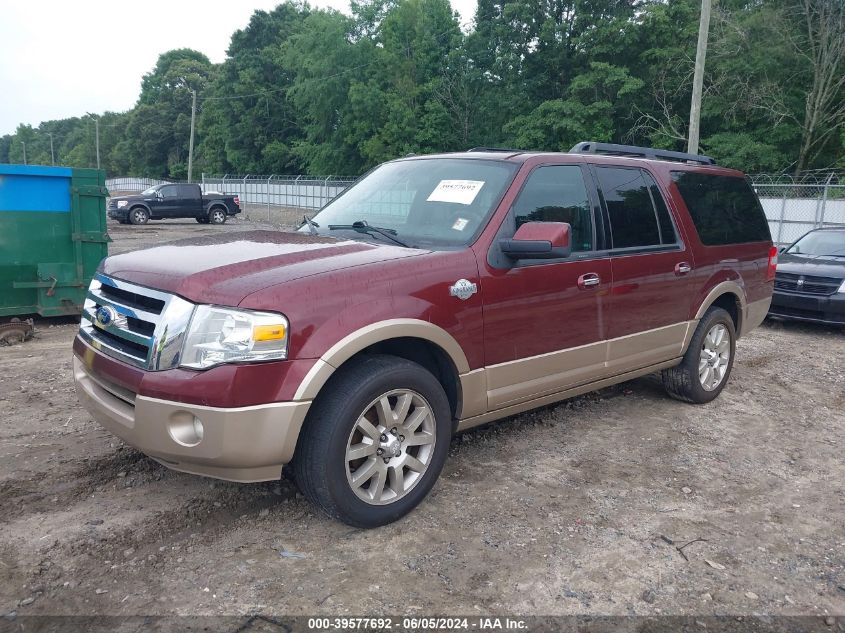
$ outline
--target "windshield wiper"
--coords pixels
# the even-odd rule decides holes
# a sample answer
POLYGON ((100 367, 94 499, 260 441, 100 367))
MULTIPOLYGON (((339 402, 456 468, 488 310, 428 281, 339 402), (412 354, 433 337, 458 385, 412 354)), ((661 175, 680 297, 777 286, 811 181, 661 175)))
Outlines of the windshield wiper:
POLYGON ((308 226, 310 234, 313 235, 317 235, 320 233, 316 229, 316 227, 319 227, 319 224, 310 219, 307 214, 303 214, 303 223, 300 228, 304 225, 308 226))
POLYGON ((349 225, 328 225, 328 230, 352 230, 357 232, 371 235, 378 234, 404 247, 409 248, 409 245, 396 237, 396 231, 392 229, 373 226, 369 224, 366 220, 358 220, 349 225))

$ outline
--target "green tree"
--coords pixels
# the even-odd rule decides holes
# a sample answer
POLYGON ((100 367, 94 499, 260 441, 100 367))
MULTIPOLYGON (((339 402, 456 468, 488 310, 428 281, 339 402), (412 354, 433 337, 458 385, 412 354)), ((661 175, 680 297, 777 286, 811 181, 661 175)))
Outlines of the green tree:
POLYGON ((559 151, 566 151, 579 141, 591 140, 608 142, 618 140, 619 123, 629 116, 629 99, 644 87, 643 81, 630 75, 627 69, 602 62, 592 62, 588 71, 577 76, 570 85, 566 98, 546 101, 528 114, 515 117, 513 121, 505 126, 505 132, 510 135, 509 143, 521 147, 559 151))
POLYGON ((293 148, 300 136, 296 113, 288 99, 288 93, 293 77, 291 70, 284 64, 281 48, 288 39, 298 33, 310 11, 306 3, 290 2, 278 5, 272 12, 256 11, 246 28, 233 34, 227 57, 202 99, 200 155, 205 166, 215 172, 266 173, 289 173, 299 171, 302 166, 293 148))
POLYGON ((449 127, 449 117, 438 97, 449 54, 459 45, 462 37, 459 25, 447 0, 404 0, 389 11, 380 24, 372 39, 367 42, 367 54, 373 59, 367 67, 366 78, 351 83, 349 97, 354 122, 347 136, 358 148, 366 166, 410 153, 457 149, 453 132, 449 127))
MULTIPOLYGON (((472 31, 464 34, 447 0, 352 0, 350 17, 331 10, 314 10, 302 0, 288 0, 271 11, 255 11, 247 27, 233 33, 226 60, 216 67, 200 52, 182 48, 164 53, 143 80, 137 104, 127 113, 93 114, 19 127, 14 134, 0 138, 0 160, 22 162, 22 142, 26 142, 28 162, 48 164, 51 133, 58 163, 79 166, 96 165, 94 120, 100 123, 100 161, 107 173, 185 178, 192 90, 199 94, 199 111, 195 163, 198 170, 243 173, 360 173, 377 163, 405 154, 458 150, 477 145, 504 145, 564 151, 580 140, 614 141, 684 150, 701 0, 479 0, 472 31)), ((713 11, 701 119, 701 148, 723 164, 749 171, 804 170, 845 164, 845 5, 839 0, 720 0, 713 11)))
POLYGON ((0 164, 7 163, 11 162, 9 156, 10 149, 13 139, 13 135, 7 134, 0 137, 0 164))
POLYGON ((143 77, 141 92, 136 106, 128 116, 123 139, 116 145, 112 155, 119 160, 123 160, 131 173, 157 177, 186 178, 191 113, 192 91, 203 92, 208 84, 214 71, 213 64, 201 53, 188 49, 178 49, 162 54, 153 70, 143 77))
POLYGON ((295 78, 286 94, 296 113, 298 126, 302 133, 284 150, 294 152, 298 163, 307 171, 320 174, 356 174, 364 167, 360 152, 349 136, 349 124, 352 114, 349 102, 350 84, 364 72, 364 68, 372 58, 368 41, 353 42, 349 34, 354 32, 356 25, 352 19, 335 11, 315 11, 304 19, 301 30, 282 45, 279 52, 280 61, 295 78))

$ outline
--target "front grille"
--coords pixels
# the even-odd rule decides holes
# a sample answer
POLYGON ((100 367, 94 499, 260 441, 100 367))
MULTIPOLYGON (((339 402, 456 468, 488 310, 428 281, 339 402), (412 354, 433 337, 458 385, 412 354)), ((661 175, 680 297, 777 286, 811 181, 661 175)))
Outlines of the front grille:
POLYGON ((83 310, 80 329, 81 337, 102 353, 139 367, 152 370, 162 370, 178 366, 182 340, 193 312, 194 305, 177 296, 98 274, 91 283, 83 310))
POLYGON ((102 297, 114 302, 119 303, 135 309, 145 310, 158 315, 163 310, 165 303, 163 299, 148 296, 116 287, 105 285, 101 285, 99 292, 102 297))
POLYGON ((826 277, 794 274, 790 273, 776 273, 775 283, 774 285, 775 289, 815 295, 830 295, 835 294, 842 283, 842 279, 826 277))

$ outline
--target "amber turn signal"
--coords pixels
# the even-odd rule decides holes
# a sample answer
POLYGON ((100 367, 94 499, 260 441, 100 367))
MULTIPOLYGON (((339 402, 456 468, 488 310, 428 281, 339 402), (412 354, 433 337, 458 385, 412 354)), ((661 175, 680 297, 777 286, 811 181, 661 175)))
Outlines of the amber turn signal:
POLYGON ((284 324, 276 324, 272 325, 255 325, 253 328, 253 340, 257 342, 262 341, 266 341, 281 340, 285 338, 286 334, 286 330, 284 324))

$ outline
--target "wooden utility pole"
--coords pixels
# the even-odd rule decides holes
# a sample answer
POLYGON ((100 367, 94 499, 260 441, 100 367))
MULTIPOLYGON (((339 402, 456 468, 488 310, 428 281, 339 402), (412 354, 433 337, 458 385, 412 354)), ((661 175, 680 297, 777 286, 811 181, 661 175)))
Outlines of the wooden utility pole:
POLYGON ((188 166, 187 179, 189 183, 192 182, 192 174, 193 152, 194 145, 195 123, 196 111, 197 95, 196 90, 192 90, 192 106, 190 130, 189 149, 188 166))
POLYGON ((711 0, 702 0, 701 12, 693 84, 693 89, 691 105, 688 144, 688 153, 697 154, 699 150, 700 120, 701 106, 703 87, 703 79, 711 13, 711 0))

